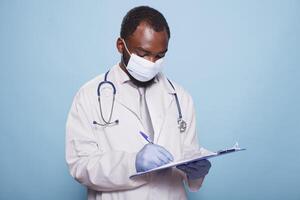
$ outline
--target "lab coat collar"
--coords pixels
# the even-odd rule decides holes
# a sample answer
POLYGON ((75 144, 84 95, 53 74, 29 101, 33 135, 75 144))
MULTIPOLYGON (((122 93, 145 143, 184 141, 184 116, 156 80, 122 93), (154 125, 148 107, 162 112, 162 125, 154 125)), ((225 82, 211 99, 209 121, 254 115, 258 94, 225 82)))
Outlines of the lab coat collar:
MULTIPOLYGON (((176 90, 175 92, 176 88, 174 89, 169 82, 169 80, 163 73, 159 73, 157 76, 157 79, 161 81, 166 91, 170 94, 175 94, 176 92, 176 90)), ((172 84, 174 85, 173 82, 172 84)))

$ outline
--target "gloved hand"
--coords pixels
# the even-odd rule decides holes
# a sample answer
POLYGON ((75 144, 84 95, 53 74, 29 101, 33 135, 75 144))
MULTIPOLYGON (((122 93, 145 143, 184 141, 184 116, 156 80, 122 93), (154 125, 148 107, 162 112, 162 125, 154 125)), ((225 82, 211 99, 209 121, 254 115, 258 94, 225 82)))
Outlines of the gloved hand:
POLYGON ((173 157, 166 149, 161 146, 154 144, 149 143, 149 144, 146 145, 137 153, 136 158, 135 165, 137 173, 138 172, 146 171, 151 169, 168 163, 172 161, 173 161, 173 157))
POLYGON ((201 160, 193 162, 187 164, 183 164, 176 167, 186 173, 188 179, 192 180, 197 179, 203 177, 208 174, 209 170, 211 166, 211 164, 208 160, 204 159, 206 160, 201 160))

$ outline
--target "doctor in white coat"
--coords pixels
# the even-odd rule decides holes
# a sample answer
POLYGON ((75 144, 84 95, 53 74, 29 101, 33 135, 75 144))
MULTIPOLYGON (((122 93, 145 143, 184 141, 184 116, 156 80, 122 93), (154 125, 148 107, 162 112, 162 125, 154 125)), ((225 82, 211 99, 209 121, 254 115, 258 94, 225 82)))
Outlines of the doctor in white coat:
POLYGON ((129 176, 182 158, 187 155, 199 150, 196 128, 195 109, 191 96, 180 86, 173 81, 169 81, 162 72, 163 58, 167 52, 170 32, 167 22, 160 12, 147 6, 142 6, 131 9, 124 18, 122 23, 120 37, 117 41, 117 49, 122 55, 120 63, 114 66, 106 73, 98 76, 90 81, 80 88, 75 97, 69 113, 66 128, 66 159, 71 175, 79 182, 88 188, 88 200, 113 199, 187 199, 184 187, 185 182, 191 191, 197 191, 200 187, 211 166, 209 161, 204 160, 185 165, 148 174, 130 179, 129 176))

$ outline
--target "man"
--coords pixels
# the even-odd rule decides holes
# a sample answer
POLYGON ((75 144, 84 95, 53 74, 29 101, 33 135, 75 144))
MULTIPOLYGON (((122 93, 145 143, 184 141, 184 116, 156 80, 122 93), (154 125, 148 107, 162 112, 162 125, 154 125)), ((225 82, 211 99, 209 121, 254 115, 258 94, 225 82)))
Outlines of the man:
POLYGON ((191 96, 180 86, 173 82, 168 80, 161 71, 163 58, 167 52, 170 35, 169 27, 163 15, 155 9, 145 6, 140 6, 129 11, 124 18, 121 27, 121 32, 116 45, 121 57, 120 63, 112 67, 108 72, 97 77, 87 83, 79 90, 74 99, 68 118, 66 130, 66 159, 72 176, 79 182, 88 188, 88 199, 186 199, 186 194, 184 188, 185 181, 191 191, 198 191, 210 167, 209 161, 203 160, 173 168, 151 173, 133 178, 128 178, 133 174, 154 168, 182 158, 187 155, 199 151, 196 130, 195 110, 191 96))

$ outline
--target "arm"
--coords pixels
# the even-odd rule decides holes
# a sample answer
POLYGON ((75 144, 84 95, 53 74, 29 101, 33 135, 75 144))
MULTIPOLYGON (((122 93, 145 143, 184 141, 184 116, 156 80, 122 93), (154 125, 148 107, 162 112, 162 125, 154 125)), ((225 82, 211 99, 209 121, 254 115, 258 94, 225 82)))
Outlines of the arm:
MULTIPOLYGON (((196 122, 195 109, 192 98, 188 95, 187 108, 185 113, 187 113, 186 119, 189 123, 186 130, 185 134, 184 145, 184 155, 188 154, 192 152, 199 151, 199 145, 196 130, 196 122)), ((194 179, 188 178, 186 174, 184 174, 184 179, 187 184, 190 191, 194 192, 199 190, 204 180, 205 175, 199 178, 194 179)))
POLYGON ((130 153, 122 151, 115 151, 103 152, 102 147, 97 142, 92 127, 92 122, 88 115, 87 108, 87 100, 82 93, 78 93, 74 99, 68 118, 66 128, 66 159, 71 175, 79 182, 94 190, 101 191, 110 191, 132 189, 141 186, 147 182, 142 178, 133 180, 129 179, 129 175, 136 172, 135 165, 135 161, 136 153, 130 153))

